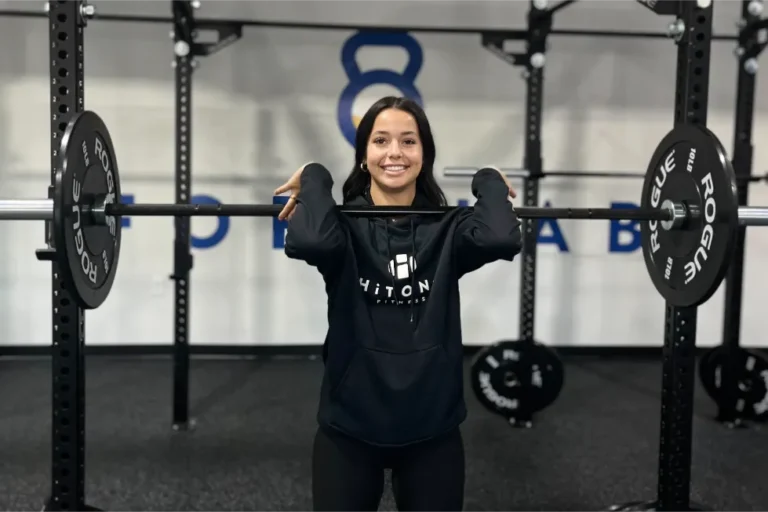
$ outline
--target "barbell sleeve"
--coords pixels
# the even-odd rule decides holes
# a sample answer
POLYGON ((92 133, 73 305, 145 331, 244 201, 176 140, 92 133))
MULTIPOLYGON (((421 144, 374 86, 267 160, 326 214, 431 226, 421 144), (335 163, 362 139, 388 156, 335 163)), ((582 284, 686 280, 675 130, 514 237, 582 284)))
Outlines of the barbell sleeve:
POLYGON ((738 209, 738 217, 740 225, 749 226, 768 226, 768 207, 750 206, 740 206, 738 209))
POLYGON ((52 220, 53 216, 53 199, 9 199, 7 200, 0 200, 0 220, 52 220))

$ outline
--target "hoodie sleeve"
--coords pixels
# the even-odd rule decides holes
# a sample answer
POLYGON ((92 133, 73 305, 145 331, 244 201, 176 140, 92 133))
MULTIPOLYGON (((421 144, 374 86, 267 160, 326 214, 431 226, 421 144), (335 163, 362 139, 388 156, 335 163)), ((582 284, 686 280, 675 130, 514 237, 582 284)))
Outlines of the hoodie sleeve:
POLYGON ((298 195, 296 208, 288 226, 285 242, 285 253, 289 258, 302 260, 323 272, 341 259, 339 255, 343 252, 346 246, 346 234, 339 222, 335 201, 332 195, 333 180, 328 170, 320 164, 312 163, 305 167, 300 176, 300 191, 298 195))
POLYGON ((472 193, 477 199, 473 211, 459 221, 455 241, 455 248, 461 275, 474 271, 486 264, 499 260, 512 261, 522 248, 521 223, 508 199, 509 189, 497 170, 490 168, 483 168, 476 173, 472 182, 472 193))

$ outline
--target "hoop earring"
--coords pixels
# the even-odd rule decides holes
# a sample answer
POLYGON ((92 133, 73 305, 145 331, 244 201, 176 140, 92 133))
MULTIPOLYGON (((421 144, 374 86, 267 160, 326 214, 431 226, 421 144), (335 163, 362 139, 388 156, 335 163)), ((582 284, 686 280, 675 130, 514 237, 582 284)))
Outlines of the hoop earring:
POLYGON ((367 166, 365 162, 361 162, 360 165, 360 167, 362 171, 367 173, 368 171, 368 170, 367 166))

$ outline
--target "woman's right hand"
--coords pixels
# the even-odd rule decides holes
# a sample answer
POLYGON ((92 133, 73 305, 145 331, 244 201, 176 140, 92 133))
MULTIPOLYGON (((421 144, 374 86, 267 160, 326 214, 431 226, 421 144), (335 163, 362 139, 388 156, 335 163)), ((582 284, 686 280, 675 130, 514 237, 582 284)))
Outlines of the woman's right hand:
POLYGON ((509 182, 507 178, 500 168, 494 165, 487 165, 486 168, 490 168, 496 170, 499 174, 505 183, 509 191, 509 197, 513 198, 513 199, 517 197, 516 192, 509 182))
POLYGON ((290 191, 290 197, 278 216, 278 219, 282 221, 286 219, 290 220, 295 210, 297 202, 297 197, 300 190, 300 183, 301 173, 308 164, 303 165, 282 185, 275 190, 273 195, 279 195, 290 191))

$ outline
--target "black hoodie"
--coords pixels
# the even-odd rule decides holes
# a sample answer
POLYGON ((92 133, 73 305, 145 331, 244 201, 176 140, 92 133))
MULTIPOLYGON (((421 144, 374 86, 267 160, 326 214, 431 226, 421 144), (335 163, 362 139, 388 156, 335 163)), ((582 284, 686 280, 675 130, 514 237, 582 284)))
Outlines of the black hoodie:
MULTIPOLYGON (((325 368, 318 415, 319 424, 376 446, 400 446, 432 438, 458 426, 467 417, 463 391, 463 350, 460 314, 459 278, 495 260, 511 261, 521 250, 521 225, 508 199, 508 188, 496 169, 484 168, 475 173, 471 189, 477 200, 473 211, 459 208, 441 216, 410 215, 397 219, 354 218, 338 212, 332 193, 333 180, 328 170, 319 164, 309 164, 302 173, 298 204, 287 229, 285 255, 317 267, 324 279, 328 300, 328 329, 323 350, 325 368)), ((368 193, 347 203, 354 205, 371 204, 368 193)), ((418 195, 412 206, 424 205, 424 198, 418 195)))

